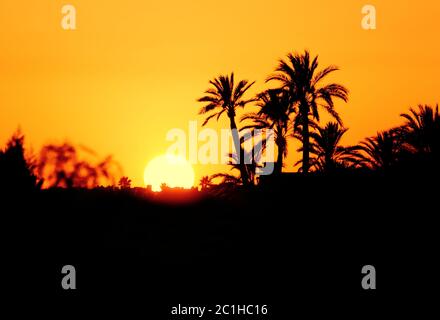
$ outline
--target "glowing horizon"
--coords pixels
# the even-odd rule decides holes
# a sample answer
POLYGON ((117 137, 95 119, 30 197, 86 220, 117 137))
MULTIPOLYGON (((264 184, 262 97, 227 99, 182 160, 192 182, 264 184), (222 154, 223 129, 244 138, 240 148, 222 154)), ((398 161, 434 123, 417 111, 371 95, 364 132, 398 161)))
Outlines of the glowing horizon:
POLYGON ((149 161, 144 170, 144 186, 151 186, 151 190, 155 192, 161 191, 162 184, 166 184, 169 188, 180 188, 189 189, 195 184, 194 177, 194 171, 191 165, 184 158, 170 154, 166 154, 155 157, 149 161))

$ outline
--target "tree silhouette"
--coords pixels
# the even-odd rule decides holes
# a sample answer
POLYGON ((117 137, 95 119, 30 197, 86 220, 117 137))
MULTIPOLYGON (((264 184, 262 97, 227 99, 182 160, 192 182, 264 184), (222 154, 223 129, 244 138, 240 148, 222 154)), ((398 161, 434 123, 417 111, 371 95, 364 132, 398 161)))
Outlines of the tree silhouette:
POLYGON ((85 160, 80 160, 77 149, 72 145, 68 143, 59 145, 47 145, 42 148, 38 165, 38 175, 44 179, 44 186, 48 188, 53 187, 57 187, 70 188, 74 187, 83 188, 93 188, 103 184, 115 185, 114 173, 120 170, 119 166, 114 162, 111 156, 106 157, 95 165, 85 160))
POLYGON ((122 177, 121 177, 118 183, 119 187, 123 190, 127 190, 131 188, 131 182, 132 182, 128 177, 124 176, 122 177))
POLYGON ((281 59, 274 75, 270 76, 267 81, 275 80, 281 83, 281 88, 289 92, 292 105, 292 110, 295 114, 294 121, 294 125, 295 131, 301 131, 303 146, 302 151, 303 155, 302 164, 302 170, 305 174, 309 171, 310 163, 309 159, 310 147, 309 137, 311 118, 319 122, 320 117, 319 112, 319 106, 323 107, 338 123, 342 125, 342 121, 334 107, 334 99, 338 98, 346 102, 348 101, 348 89, 339 84, 333 83, 322 86, 320 86, 322 80, 332 72, 339 70, 337 66, 329 66, 318 72, 318 57, 311 59, 309 51, 305 51, 305 54, 288 54, 287 61, 281 59))
POLYGON ((274 138, 278 149, 275 170, 276 173, 281 173, 283 166, 283 160, 287 155, 288 151, 287 144, 288 137, 293 134, 293 127, 291 121, 289 120, 290 108, 290 99, 288 93, 284 90, 268 90, 258 95, 257 105, 261 109, 257 112, 249 113, 242 117, 241 121, 251 120, 252 124, 243 127, 242 130, 249 129, 273 129, 275 137, 274 138))
POLYGON ((402 147, 402 142, 396 130, 390 130, 388 131, 380 132, 374 137, 366 138, 365 141, 361 142, 359 147, 365 154, 359 154, 358 157, 361 163, 369 168, 374 170, 387 171, 396 166, 399 162, 401 158, 403 148, 402 147))
POLYGON ((14 133, 8 142, 5 149, 0 151, 0 189, 4 190, 23 191, 28 191, 40 188, 42 183, 38 180, 34 173, 35 168, 34 163, 25 157, 24 138, 24 134, 23 136, 19 130, 14 133))
MULTIPOLYGON (((325 127, 321 127, 317 126, 315 131, 310 133, 311 140, 310 151, 312 155, 311 164, 315 171, 330 173, 336 171, 334 170, 350 167, 354 167, 358 162, 358 151, 360 148, 356 146, 352 147, 346 147, 340 146, 340 141, 348 129, 340 127, 338 123, 332 122, 328 122, 325 127)), ((297 164, 302 163, 301 159, 297 164)), ((301 147, 299 151, 303 151, 301 147)))
POLYGON ((429 106, 419 105, 419 110, 418 112, 412 108, 410 109, 410 113, 404 113, 400 115, 407 121, 402 127, 402 134, 404 138, 406 146, 410 148, 411 151, 426 156, 431 156, 436 159, 439 159, 440 147, 440 118, 438 108, 438 104, 435 109, 429 106))
MULTIPOLYGON (((200 109, 199 114, 209 114, 202 125, 204 126, 213 118, 219 119, 225 112, 229 120, 236 154, 243 155, 243 151, 241 147, 240 140, 235 119, 237 110, 239 108, 243 108, 255 99, 245 100, 244 95, 253 84, 246 80, 242 80, 236 86, 234 80, 234 73, 231 73, 231 75, 221 76, 211 81, 212 88, 210 88, 206 91, 206 95, 198 100, 198 102, 208 103, 200 109)), ((243 179, 243 183, 247 183, 248 179, 248 174, 246 170, 246 167, 243 161, 239 161, 239 169, 243 179)))
POLYGON ((227 155, 229 159, 229 164, 231 167, 231 171, 235 170, 239 172, 240 176, 238 178, 234 175, 221 173, 210 176, 213 178, 221 178, 223 179, 222 183, 226 183, 235 185, 254 186, 257 182, 257 169, 261 167, 261 166, 257 161, 260 157, 265 147, 267 141, 264 138, 252 146, 251 150, 245 150, 241 145, 246 141, 246 137, 240 137, 240 143, 241 149, 245 157, 248 161, 239 164, 239 159, 235 153, 230 153, 227 155), (241 170, 242 166, 244 166, 247 174, 246 177, 241 176, 241 170))
MULTIPOLYGON (((241 177, 238 177, 231 174, 223 173, 218 173, 210 176, 210 180, 212 181, 219 178, 221 179, 221 184, 236 186, 242 185, 243 182, 242 181, 241 177)), ((234 169, 236 168, 235 166, 234 169)))
POLYGON ((208 176, 203 176, 200 181, 199 184, 201 191, 205 191, 209 189, 213 184, 212 179, 212 177, 208 176))

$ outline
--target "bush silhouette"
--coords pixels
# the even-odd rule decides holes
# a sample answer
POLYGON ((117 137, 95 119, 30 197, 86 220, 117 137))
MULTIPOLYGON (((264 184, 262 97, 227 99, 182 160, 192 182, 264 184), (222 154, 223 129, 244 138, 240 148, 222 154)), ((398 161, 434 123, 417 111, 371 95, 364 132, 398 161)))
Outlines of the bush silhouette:
POLYGON ((24 145, 24 135, 22 135, 20 131, 17 131, 9 140, 4 150, 0 150, 0 190, 21 191, 29 191, 40 187, 38 182, 37 184, 37 178, 34 173, 34 165, 31 160, 26 159, 24 145))

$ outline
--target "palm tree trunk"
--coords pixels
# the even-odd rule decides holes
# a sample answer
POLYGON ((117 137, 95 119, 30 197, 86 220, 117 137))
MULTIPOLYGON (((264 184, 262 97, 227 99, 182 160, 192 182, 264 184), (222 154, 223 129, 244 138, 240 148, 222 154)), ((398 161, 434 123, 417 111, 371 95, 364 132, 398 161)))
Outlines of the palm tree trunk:
POLYGON ((276 166, 276 174, 280 174, 282 173, 283 161, 283 150, 278 145, 278 150, 276 166))
MULTIPOLYGON (((275 168, 275 173, 279 175, 280 174, 282 173, 283 164, 284 150, 284 146, 281 141, 277 141, 277 148, 278 150, 276 163, 275 168)), ((278 128, 278 132, 280 135, 280 128, 278 128)))
POLYGON ((309 153, 310 149, 309 134, 309 124, 308 111, 306 107, 303 107, 302 114, 302 125, 303 147, 303 173, 307 174, 309 171, 309 153))
POLYGON ((249 184, 248 178, 248 174, 247 174, 244 156, 243 148, 241 147, 239 134, 238 133, 237 127, 234 116, 229 116, 230 122, 230 126, 234 144, 235 150, 236 153, 238 158, 241 177, 244 186, 249 184))
POLYGON ((286 147, 284 139, 283 140, 281 136, 283 131, 283 124, 278 123, 277 125, 277 129, 276 142, 278 150, 276 163, 275 168, 275 173, 279 175, 280 174, 282 173, 284 155, 285 151, 284 153, 286 147))

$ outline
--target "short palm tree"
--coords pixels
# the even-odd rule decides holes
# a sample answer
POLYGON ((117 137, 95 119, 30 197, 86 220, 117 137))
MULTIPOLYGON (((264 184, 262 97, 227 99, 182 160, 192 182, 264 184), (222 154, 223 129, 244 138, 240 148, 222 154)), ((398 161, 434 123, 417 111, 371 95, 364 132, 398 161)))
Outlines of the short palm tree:
MULTIPOLYGON (((239 81, 235 86, 234 77, 234 73, 230 73, 232 75, 220 76, 209 82, 213 86, 206 91, 206 95, 197 101, 207 103, 199 112, 199 114, 206 114, 208 115, 203 124, 204 127, 212 118, 216 118, 217 120, 225 113, 229 119, 236 155, 243 155, 243 149, 241 148, 240 139, 235 119, 237 110, 239 108, 243 108, 255 99, 244 100, 245 94, 254 83, 246 80, 239 81)), ((241 176, 244 182, 248 181, 248 175, 244 161, 239 161, 241 176)))
MULTIPOLYGON (((241 164, 238 163, 236 155, 232 153, 228 155, 230 159, 229 164, 231 166, 231 170, 238 170, 240 173, 240 177, 232 174, 221 173, 215 174, 210 177, 213 179, 222 178, 222 183, 226 183, 236 185, 240 185, 251 186, 256 184, 257 173, 257 169, 259 166, 253 158, 252 161, 253 162, 244 164, 247 174, 246 180, 241 174, 241 164)), ((253 151, 249 151, 250 154, 253 151)))
POLYGON ((126 190, 131 189, 131 185, 132 181, 128 177, 124 176, 122 177, 121 177, 118 183, 119 186, 121 190, 126 190))
POLYGON ((281 173, 283 166, 283 159, 287 156, 288 150, 287 145, 288 137, 292 135, 293 131, 293 127, 291 121, 289 120, 290 108, 289 96, 285 90, 268 90, 258 95, 258 105, 260 109, 258 112, 249 113, 242 117, 241 121, 245 121, 249 120, 253 122, 241 129, 273 129, 275 142, 278 149, 276 164, 275 169, 277 173, 281 173))
POLYGON ((358 158, 362 163, 371 169, 376 170, 388 170, 397 164, 399 161, 402 150, 401 140, 396 130, 388 130, 390 131, 380 132, 374 137, 368 138, 364 141, 360 143, 360 148, 365 154, 359 154, 358 158))
POLYGON ((349 129, 341 127, 337 122, 328 122, 325 127, 317 127, 315 132, 311 132, 312 143, 311 141, 311 155, 312 153, 311 164, 314 167, 315 171, 325 172, 329 173, 334 171, 339 168, 345 168, 353 166, 358 162, 356 156, 358 147, 345 147, 340 145, 341 139, 348 130, 349 129))
POLYGON ((438 157, 440 152, 440 117, 437 104, 435 109, 429 106, 419 105, 419 112, 411 108, 409 113, 400 115, 407 120, 402 129, 405 142, 413 151, 422 154, 429 154, 438 157))
MULTIPOLYGON (((243 162, 248 176, 244 177, 241 174, 241 167, 243 165, 239 163, 237 155, 234 153, 228 153, 227 155, 229 159, 228 163, 231 167, 232 171, 236 170, 240 172, 240 175, 237 177, 236 175, 221 173, 212 175, 211 178, 215 179, 220 178, 223 180, 222 183, 226 183, 237 186, 237 185, 254 186, 257 182, 257 175, 259 174, 258 170, 262 169, 262 165, 258 163, 262 153, 266 146, 266 140, 262 139, 255 143, 254 140, 251 150, 246 150, 241 146, 242 150, 246 159, 251 160, 244 163, 243 162)), ((240 140, 241 145, 245 143, 247 137, 241 137, 240 140)))
POLYGON ((209 189, 213 184, 212 179, 213 181, 213 177, 207 176, 203 176, 200 181, 199 184, 201 191, 205 191, 209 189))
POLYGON ((329 66, 318 72, 318 56, 312 59, 309 52, 306 50, 304 54, 288 54, 287 61, 281 59, 275 73, 266 80, 269 81, 275 80, 281 84, 281 88, 287 90, 290 94, 292 106, 292 110, 296 115, 294 119, 294 126, 296 131, 300 131, 303 138, 303 149, 302 170, 305 174, 309 171, 310 163, 309 157, 310 149, 310 126, 311 120, 315 120, 319 122, 320 116, 318 107, 323 107, 342 126, 342 122, 334 107, 334 99, 338 98, 346 102, 348 101, 348 89, 338 83, 333 83, 321 86, 322 80, 332 72, 339 70, 337 66, 329 66))

